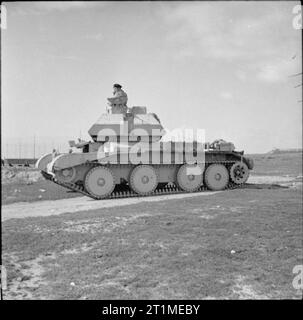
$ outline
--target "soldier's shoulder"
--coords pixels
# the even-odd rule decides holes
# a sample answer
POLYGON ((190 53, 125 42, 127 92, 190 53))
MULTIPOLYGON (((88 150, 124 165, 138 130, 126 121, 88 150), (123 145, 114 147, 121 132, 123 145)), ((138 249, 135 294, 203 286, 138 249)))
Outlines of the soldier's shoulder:
POLYGON ((127 95, 126 92, 125 92, 122 90, 117 92, 117 96, 123 96, 127 95))

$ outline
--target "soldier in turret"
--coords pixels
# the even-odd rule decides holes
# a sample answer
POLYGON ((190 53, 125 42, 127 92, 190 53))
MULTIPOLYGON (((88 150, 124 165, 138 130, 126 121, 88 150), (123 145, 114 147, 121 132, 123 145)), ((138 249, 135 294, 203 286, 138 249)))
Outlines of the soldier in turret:
POLYGON ((109 102, 109 105, 112 109, 112 113, 126 113, 127 111, 127 104, 128 98, 126 93, 122 90, 122 86, 119 84, 114 84, 113 87, 113 97, 107 98, 109 102))

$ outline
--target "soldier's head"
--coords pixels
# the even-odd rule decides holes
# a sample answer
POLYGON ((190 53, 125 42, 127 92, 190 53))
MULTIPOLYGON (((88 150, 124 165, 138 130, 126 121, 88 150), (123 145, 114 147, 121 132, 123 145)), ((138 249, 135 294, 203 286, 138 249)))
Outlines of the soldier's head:
POLYGON ((113 85, 113 88, 114 92, 120 91, 119 90, 123 87, 121 85, 116 83, 116 84, 113 85))

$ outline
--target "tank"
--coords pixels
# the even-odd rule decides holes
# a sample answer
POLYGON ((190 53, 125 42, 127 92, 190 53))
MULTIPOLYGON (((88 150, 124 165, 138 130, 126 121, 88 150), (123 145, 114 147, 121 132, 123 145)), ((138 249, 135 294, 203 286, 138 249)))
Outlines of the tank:
POLYGON ((233 143, 222 140, 217 140, 211 143, 207 143, 198 138, 191 141, 179 141, 175 139, 167 140, 165 131, 158 116, 154 113, 148 113, 146 107, 136 106, 126 110, 115 108, 101 115, 88 131, 92 141, 69 141, 70 153, 57 154, 55 150, 51 153, 44 155, 37 161, 36 166, 45 178, 68 189, 80 192, 94 199, 99 199, 134 196, 143 196, 155 194, 187 192, 195 192, 203 190, 211 190, 215 191, 239 187, 246 182, 253 167, 253 160, 245 156, 243 151, 236 151, 233 143))

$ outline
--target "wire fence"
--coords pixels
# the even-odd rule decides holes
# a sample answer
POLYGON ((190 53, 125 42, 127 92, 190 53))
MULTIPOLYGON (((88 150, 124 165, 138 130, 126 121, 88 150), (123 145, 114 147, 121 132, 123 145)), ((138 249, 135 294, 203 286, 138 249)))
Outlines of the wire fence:
POLYGON ((33 139, 25 138, 21 138, 19 139, 2 139, 1 144, 1 159, 16 158, 14 159, 38 158, 42 155, 47 153, 51 153, 54 148, 59 152, 68 152, 69 148, 68 139, 43 139, 31 138, 33 139))

